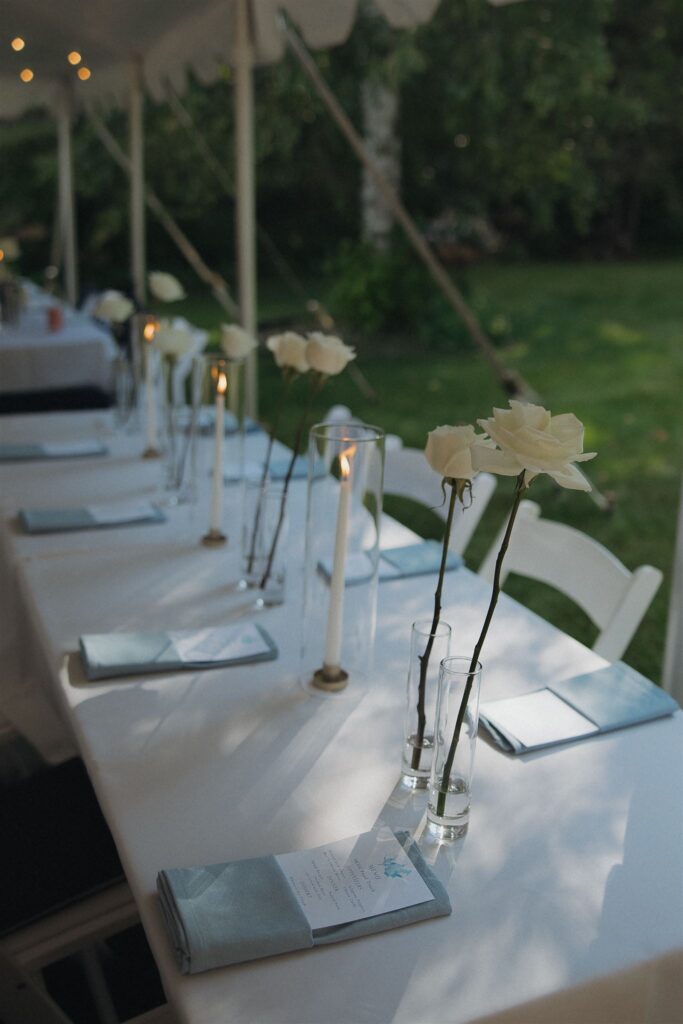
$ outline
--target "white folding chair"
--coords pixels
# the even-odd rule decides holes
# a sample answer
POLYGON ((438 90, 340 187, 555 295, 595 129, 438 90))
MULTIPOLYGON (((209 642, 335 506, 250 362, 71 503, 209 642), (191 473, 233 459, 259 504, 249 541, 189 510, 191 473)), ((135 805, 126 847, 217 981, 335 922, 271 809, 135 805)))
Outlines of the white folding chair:
MULTIPOLYGON (((118 1021, 98 954, 103 941, 139 923, 137 909, 120 868, 104 820, 96 809, 96 801, 81 765, 73 761, 19 781, 0 791, 5 827, 0 830, 0 862, 13 893, 7 893, 0 920, 4 933, 0 939, 0 1009, 6 1000, 12 1011, 7 1023, 23 1021, 20 1010, 26 1006, 26 1021, 41 1020, 29 994, 22 994, 21 975, 30 978, 31 986, 40 988, 41 970, 68 956, 76 956, 80 962, 100 1024, 118 1021), (60 865, 78 843, 87 843, 92 853, 93 871, 88 877, 72 874, 60 889, 61 872, 43 864, 44 859, 60 865), (42 815, 33 832, 32 816, 42 815), (54 806, 56 813, 46 816, 44 812, 54 806), (59 810, 68 801, 68 815, 59 810), (18 979, 16 991, 12 971, 18 979)), ((47 1024, 51 1007, 40 1007, 47 1024)), ((6 1020, 0 1010, 0 1021, 6 1020)))
POLYGON ((683 703, 683 487, 682 487, 679 508, 676 545, 674 559, 666 637, 662 686, 681 703, 683 703))
MULTIPOLYGON (((511 572, 551 585, 568 596, 585 612, 600 631, 593 647, 594 651, 610 661, 620 660, 661 583, 663 572, 651 566, 644 565, 631 572, 601 544, 575 528, 540 517, 541 508, 534 502, 523 500, 520 505, 501 573, 501 586, 511 572)), ((480 575, 493 582, 495 566, 507 520, 479 568, 480 575)))
MULTIPOLYGON (((385 451, 384 494, 407 498, 430 509, 445 522, 448 510, 448 493, 445 498, 442 489, 442 478, 430 466, 421 449, 402 447, 385 451)), ((459 501, 455 509, 450 541, 450 550, 456 554, 462 555, 496 487, 496 478, 489 474, 481 473, 472 480, 471 500, 466 498, 464 507, 459 501)))

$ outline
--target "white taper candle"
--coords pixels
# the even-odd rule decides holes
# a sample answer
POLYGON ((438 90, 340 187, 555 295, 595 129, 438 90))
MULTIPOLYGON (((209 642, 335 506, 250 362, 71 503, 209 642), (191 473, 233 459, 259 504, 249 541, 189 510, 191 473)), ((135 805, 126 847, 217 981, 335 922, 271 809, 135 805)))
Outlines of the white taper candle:
POLYGON ((212 501, 210 524, 210 530, 215 533, 222 533, 222 513, 224 480, 223 479, 223 448, 224 428, 225 394, 227 387, 227 377, 222 371, 218 377, 215 407, 215 434, 212 501))
POLYGON ((340 454, 340 469, 341 473, 332 574, 330 582, 330 596, 323 669, 330 675, 338 674, 341 668, 341 655, 345 578, 345 565, 349 516, 351 497, 351 456, 355 450, 354 446, 340 454))

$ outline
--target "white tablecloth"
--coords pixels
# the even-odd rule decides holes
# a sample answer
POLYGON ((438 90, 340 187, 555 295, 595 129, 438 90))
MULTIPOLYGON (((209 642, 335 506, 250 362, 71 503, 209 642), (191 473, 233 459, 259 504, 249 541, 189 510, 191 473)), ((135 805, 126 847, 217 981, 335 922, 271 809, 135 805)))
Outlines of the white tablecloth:
POLYGON ((47 305, 62 305, 33 287, 28 293, 28 303, 17 324, 0 324, 0 393, 28 392, 80 387, 96 387, 106 392, 112 390, 112 362, 117 353, 117 347, 109 332, 96 324, 92 318, 63 305, 64 325, 59 331, 49 332, 47 322, 47 305))
MULTIPOLYGON (((116 841, 170 1000, 183 1020, 193 1024, 371 1022, 465 1022, 518 1009, 531 1000, 551 997, 662 958, 683 947, 683 802, 681 798, 683 715, 513 760, 479 742, 470 831, 464 842, 438 847, 422 836, 423 850, 449 888, 453 916, 381 935, 187 978, 179 976, 160 917, 153 882, 161 867, 207 863, 312 846, 371 828, 379 820, 420 830, 425 798, 398 786, 402 712, 410 622, 430 610, 434 581, 429 578, 381 583, 375 673, 368 693, 313 698, 297 684, 301 582, 297 572, 304 532, 293 529, 288 602, 260 616, 281 650, 277 661, 242 668, 85 684, 75 650, 80 632, 218 625, 237 615, 246 598, 230 589, 237 572, 234 553, 200 548, 195 531, 179 526, 135 539, 136 530, 91 534, 89 546, 68 546, 65 536, 54 537, 54 548, 32 555, 5 529, 25 622, 88 768, 116 841)), ((600 658, 508 599, 501 599, 484 655, 484 697, 522 692, 603 664, 600 658)), ((456 645, 468 649, 480 625, 489 589, 465 569, 446 576, 444 615, 455 627, 456 645)), ((292 494, 292 522, 302 522, 305 488, 297 485, 292 494)), ((81 462, 83 487, 95 470, 81 462)))

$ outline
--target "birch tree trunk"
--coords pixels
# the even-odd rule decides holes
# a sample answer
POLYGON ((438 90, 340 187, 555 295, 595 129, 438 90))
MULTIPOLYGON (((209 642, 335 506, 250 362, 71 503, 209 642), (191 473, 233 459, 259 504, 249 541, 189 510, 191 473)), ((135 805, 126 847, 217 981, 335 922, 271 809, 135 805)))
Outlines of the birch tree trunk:
MULTIPOLYGON (((401 148, 397 130, 399 96, 397 88, 374 77, 364 79, 361 92, 364 140, 367 149, 395 190, 400 193, 401 148)), ((394 221, 392 214, 383 198, 374 178, 364 166, 363 172, 361 201, 362 209, 362 232, 364 240, 379 249, 386 248, 394 221)))

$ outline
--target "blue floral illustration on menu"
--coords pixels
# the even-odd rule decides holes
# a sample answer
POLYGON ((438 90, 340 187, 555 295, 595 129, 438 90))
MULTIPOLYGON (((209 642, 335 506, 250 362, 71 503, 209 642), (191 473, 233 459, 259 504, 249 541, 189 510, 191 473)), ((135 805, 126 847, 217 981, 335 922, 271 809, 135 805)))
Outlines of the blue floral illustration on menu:
POLYGON ((412 874, 411 869, 402 865, 392 856, 387 856, 383 859, 384 875, 389 878, 401 878, 412 874))

